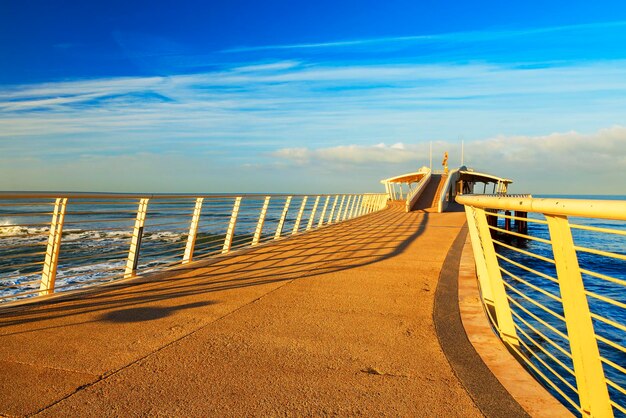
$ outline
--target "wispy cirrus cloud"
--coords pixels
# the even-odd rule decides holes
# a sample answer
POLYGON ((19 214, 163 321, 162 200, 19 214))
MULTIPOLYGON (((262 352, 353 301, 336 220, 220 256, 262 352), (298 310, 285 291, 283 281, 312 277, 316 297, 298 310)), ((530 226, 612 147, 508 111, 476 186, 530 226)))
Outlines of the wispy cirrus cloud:
POLYGON ((526 37, 536 35, 542 35, 566 32, 577 32, 590 30, 620 28, 626 27, 626 21, 613 21, 611 22, 599 22, 583 24, 551 26, 545 27, 504 30, 490 30, 455 32, 410 36, 366 38, 326 42, 301 43, 293 44, 282 44, 255 46, 244 46, 225 49, 219 52, 226 53, 236 53, 260 51, 294 50, 324 49, 366 47, 387 44, 397 48, 399 44, 409 44, 454 42, 461 43, 491 41, 506 38, 526 37))
POLYGON ((54 135, 81 133, 95 138, 115 135, 125 142, 141 147, 148 134, 155 141, 177 138, 183 142, 192 135, 210 141, 265 137, 269 140, 297 145, 340 143, 348 136, 356 142, 406 142, 410 139, 453 138, 471 132, 472 137, 486 137, 508 132, 536 133, 565 130, 573 127, 583 131, 611 125, 621 120, 626 102, 626 78, 623 61, 531 68, 481 64, 412 65, 408 64, 362 65, 336 67, 289 61, 242 66, 211 72, 161 77, 112 78, 20 86, 0 87, 0 137, 55 141, 54 135))

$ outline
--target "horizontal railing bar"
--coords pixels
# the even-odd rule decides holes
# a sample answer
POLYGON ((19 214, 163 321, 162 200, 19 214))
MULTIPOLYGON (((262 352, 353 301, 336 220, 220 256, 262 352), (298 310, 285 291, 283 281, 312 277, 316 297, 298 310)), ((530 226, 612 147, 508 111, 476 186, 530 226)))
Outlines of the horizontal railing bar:
MULTIPOLYGON (((50 222, 44 222, 40 223, 30 223, 18 224, 4 225, 0 225, 0 228, 6 228, 25 227, 30 227, 37 226, 44 227, 48 227, 50 226, 50 222)), ((3 235, 4 238, 7 235, 3 235)))
POLYGON ((626 375, 626 369, 623 367, 606 358, 602 356, 600 358, 602 362, 612 367, 621 373, 625 375, 626 375))
MULTIPOLYGON (((564 322, 565 322, 565 318, 557 313, 538 302, 528 296, 523 292, 511 285, 510 283, 504 282, 505 286, 510 289, 521 297, 525 300, 531 303, 537 307, 550 314, 554 317, 564 322)), ((507 275, 509 273, 504 270, 504 271, 507 275)), ((503 270, 502 268, 499 269, 503 270)))
MULTIPOLYGON (((553 283, 557 283, 558 285, 558 280, 548 275, 526 266, 522 264, 508 258, 500 254, 496 254, 497 257, 524 270, 537 276, 545 279, 553 283)), ((561 301, 560 298, 559 301, 561 301)))
POLYGON ((97 233, 106 231, 115 232, 123 233, 125 235, 132 236, 132 224, 133 223, 129 224, 127 229, 119 229, 124 227, 119 225, 108 227, 99 227, 91 229, 68 229, 62 232, 67 233, 97 233))
POLYGON ((128 217, 129 218, 109 219, 92 219, 72 220, 68 220, 64 222, 64 225, 78 225, 83 224, 100 223, 123 222, 134 222, 134 218, 128 217))
POLYGON ((587 290, 584 292, 589 296, 602 301, 621 308, 626 310, 626 304, 610 298, 603 296, 591 291, 587 290))
POLYGON ((66 216, 83 216, 104 215, 127 214, 136 214, 136 210, 126 210, 104 211, 95 211, 97 210, 89 211, 84 210, 80 211, 72 210, 73 206, 72 207, 71 201, 68 205, 68 208, 66 212, 66 216))
POLYGON ((24 202, 24 201, 20 199, 16 202, 8 202, 0 203, 0 207, 28 207, 47 206, 49 207, 54 205, 54 201, 50 200, 51 201, 31 202, 24 202))
MULTIPOLYGON (((623 407, 616 403, 615 401, 611 400, 611 405, 617 409, 625 415, 626 415, 626 408, 623 407)), ((607 381, 608 384, 609 383, 611 381, 607 381)))
POLYGON ((603 256, 610 258, 622 260, 626 261, 626 255, 618 254, 610 252, 584 247, 578 246, 574 246, 574 249, 577 251, 603 256))
POLYGON ((626 230, 622 230, 607 228, 582 225, 571 223, 570 222, 570 227, 574 229, 591 231, 594 232, 599 232, 613 234, 626 236, 626 230))
MULTIPOLYGON (((8 285, 4 285, 0 284, 0 289, 6 289, 13 288, 18 287, 16 286, 22 287, 33 284, 39 284, 41 278, 39 273, 38 275, 37 273, 37 278, 34 278, 30 280, 24 281, 20 281, 20 283, 18 284, 8 285)), ((4 280, 0 280, 1 283, 4 280)))
MULTIPOLYGON (((85 275, 90 275, 96 273, 104 273, 112 271, 119 271, 124 269, 124 265, 120 264, 121 265, 117 267, 113 267, 102 269, 91 270, 88 272, 79 272, 71 274, 60 274, 57 276, 57 280, 64 280, 85 275)), ((107 278, 92 279, 96 281, 100 280, 101 281, 109 279, 107 278)), ((83 265, 84 266, 72 266, 72 268, 87 267, 83 265)), ((64 286, 57 286, 57 289, 64 286)), ((74 284, 68 284, 71 285, 76 285, 74 284)))
POLYGON ((544 220, 525 217, 520 217, 512 215, 507 215, 503 213, 498 213, 498 214, 487 212, 486 211, 486 215, 501 218, 505 218, 515 220, 523 221, 523 222, 539 224, 547 225, 549 223, 548 222, 544 220))
MULTIPOLYGON (((536 359, 547 369, 562 382, 567 386, 574 392, 578 394, 578 390, 562 376, 558 373, 541 358, 535 352, 525 341, 521 340, 520 339, 520 343, 532 354, 532 356, 536 359)), ((563 367, 573 376, 575 376, 574 371, 566 367, 560 363, 561 367, 563 367)), ((535 347, 542 349, 538 344, 537 346, 535 341, 530 338, 535 344, 535 347)), ((516 326, 516 329, 523 332, 520 327, 516 326)))
MULTIPOLYGON (((2 213, 1 215, 4 217, 38 217, 49 216, 53 214, 53 212, 29 212, 25 213, 2 213)), ((5 226, 14 226, 12 225, 2 225, 5 226)))
POLYGON ((40 280, 41 276, 41 270, 39 269, 37 270, 32 272, 26 273, 22 272, 18 272, 0 277, 0 281, 7 281, 12 280, 30 275, 37 275, 38 279, 36 280, 40 280))
POLYGON ((504 229, 493 226, 489 226, 489 229, 505 234, 510 235, 539 242, 546 244, 551 245, 551 241, 546 239, 541 238, 519 233, 512 231, 508 231, 504 229))
MULTIPOLYGON (((105 257, 114 255, 118 255, 127 254, 128 250, 124 251, 106 252, 100 252, 96 254, 92 254, 83 256, 67 257, 61 257, 59 261, 63 263, 61 264, 65 264, 69 261, 83 260, 96 257, 100 261, 109 261, 105 259, 101 260, 105 257)), ((71 268, 77 267, 72 265, 73 266, 67 266, 71 268)))
POLYGON ((618 329, 622 330, 622 331, 626 332, 626 326, 623 325, 613 321, 600 315, 593 312, 590 313, 590 314, 592 318, 618 329))
POLYGON ((547 383, 568 402, 573 408, 579 412, 581 411, 580 406, 568 396, 553 382, 544 375, 521 351, 515 346, 511 346, 511 349, 515 351, 522 360, 537 374, 542 377, 545 382, 547 383))
MULTIPOLYGON (((514 304, 528 315, 547 328, 556 334, 564 340, 569 341, 568 336, 563 333, 553 326, 537 316, 528 310, 513 298, 507 295, 507 299, 514 304)), ((511 310, 512 314, 515 314, 515 310, 511 310)), ((568 356, 572 357, 571 356, 568 352, 568 356)))
MULTIPOLYGON (((525 337, 532 342, 533 346, 536 347, 561 367, 565 370, 573 377, 575 377, 575 373, 574 370, 564 363, 559 359, 552 353, 547 350, 540 344, 532 338, 529 334, 525 332, 523 328, 516 324, 515 326, 518 332, 520 332, 525 337)), ((569 387, 577 393, 578 392, 576 388, 572 386, 569 387)), ((559 374, 553 371, 555 375, 559 374)), ((532 349, 528 351, 533 351, 532 349)))
MULTIPOLYGON (((103 284, 108 283, 117 279, 124 278, 124 272, 117 274, 113 275, 102 278, 95 278, 87 280, 82 281, 78 283, 69 283, 58 285, 54 288, 59 290, 71 287, 75 287, 79 286, 84 287, 84 285, 89 285, 95 283, 99 284, 103 284)), ((75 290, 82 290, 79 288, 75 290)), ((110 269, 113 270, 118 270, 116 269, 110 269)), ((101 271, 106 272, 107 270, 101 271)))
POLYGON ((38 289, 34 289, 36 290, 30 290, 22 292, 4 296, 0 296, 0 300, 12 299, 16 299, 27 295, 38 294, 39 294, 40 290, 38 289))
MULTIPOLYGON (((4 254, 0 255, 0 260, 12 259, 17 258, 23 258, 32 257, 45 254, 47 253, 43 250, 42 252, 28 253, 26 253, 4 254)), ((12 267, 14 266, 9 266, 12 267)))
POLYGON ((535 212, 552 215, 621 220, 626 220, 626 202, 621 201, 601 200, 568 199, 546 198, 522 198, 502 196, 457 195, 456 200, 460 204, 489 209, 511 210, 529 212, 535 212))
POLYGON ((180 253, 181 260, 184 253, 185 246, 183 245, 182 247, 176 248, 169 248, 165 250, 159 251, 152 251, 152 250, 148 253, 144 255, 144 258, 149 258, 145 261, 147 262, 151 262, 149 261, 157 260, 156 256, 157 256, 170 253, 180 253))
MULTIPOLYGON (((200 197, 209 200, 241 197, 256 198, 262 199, 266 196, 279 197, 302 197, 307 196, 311 197, 322 196, 327 196, 324 194, 315 194, 271 193, 247 193, 207 194, 147 194, 96 192, 0 192, 0 199, 36 199, 53 198, 84 199, 88 198, 93 199, 171 199, 175 201, 182 199, 194 199, 200 197)), ((342 193, 338 195, 350 196, 361 195, 361 193, 342 193)), ((365 193, 362 195, 371 195, 376 196, 381 195, 385 195, 385 193, 365 193)))
POLYGON ((186 220, 182 220, 178 222, 180 223, 186 223, 188 224, 190 219, 192 218, 192 213, 170 214, 158 214, 150 213, 150 211, 148 211, 148 216, 146 220, 147 221, 153 219, 159 219, 157 220, 166 219, 180 219, 182 218, 186 220))
POLYGON ((554 260, 537 254, 532 252, 528 251, 515 247, 494 239, 492 239, 493 243, 502 246, 511 250, 543 261, 553 264, 555 264, 554 260))
POLYGON ((42 240, 44 241, 34 243, 24 244, 9 245, 3 246, 2 247, 3 250, 8 250, 17 248, 34 247, 38 247, 42 246, 46 244, 46 240, 42 240))
POLYGON ((180 265, 180 261, 182 258, 182 254, 180 255, 169 255, 169 256, 151 260, 145 262, 139 265, 139 269, 149 269, 145 271, 152 271, 156 268, 161 268, 167 265, 169 266, 180 265), (168 263, 163 263, 167 260, 177 260, 176 262, 168 263))
POLYGON ((181 221, 173 222, 157 223, 153 223, 149 222, 156 219, 154 218, 150 219, 146 219, 145 226, 146 230, 149 227, 169 226, 174 225, 187 225, 190 223, 181 221))
MULTIPOLYGON (((515 280, 527 286, 536 291, 541 293, 558 302, 562 304, 562 300, 560 297, 553 294, 523 279, 512 273, 500 266, 500 270, 515 280)), ((562 316, 560 319, 565 320, 562 316)), ((505 257, 501 257, 508 261, 505 257)))
POLYGON ((626 347, 625 347, 610 340, 600 335, 597 334, 595 335, 597 340, 602 342, 621 352, 626 353, 626 347))
POLYGON ((592 276, 593 277, 599 278, 603 280, 611 282, 619 285, 626 286, 626 281, 620 279, 614 278, 610 276, 599 273, 594 272, 586 269, 580 268, 581 273, 592 276))
POLYGON ((10 266, 6 266, 8 267, 13 268, 18 268, 31 266, 42 265, 44 264, 44 261, 39 261, 41 262, 34 262, 19 264, 14 264, 10 266))

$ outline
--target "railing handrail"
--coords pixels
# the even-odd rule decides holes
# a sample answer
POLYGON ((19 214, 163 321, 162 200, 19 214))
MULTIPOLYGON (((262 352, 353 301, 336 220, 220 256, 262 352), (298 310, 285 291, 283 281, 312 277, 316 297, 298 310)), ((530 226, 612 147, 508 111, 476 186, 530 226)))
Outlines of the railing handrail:
POLYGON ((610 200, 577 199, 547 198, 516 197, 508 195, 501 196, 471 195, 458 195, 455 200, 460 204, 483 208, 529 212, 536 212, 545 214, 581 217, 591 217, 603 219, 622 220, 626 220, 626 201, 610 200))
POLYGON ((6 191, 0 193, 0 199, 19 199, 56 198, 60 197, 76 199, 88 198, 109 199, 117 198, 140 199, 144 198, 149 199, 176 198, 185 199, 202 197, 203 198, 221 198, 244 197, 257 197, 261 198, 265 196, 280 197, 292 196, 293 197, 339 195, 351 196, 360 195, 377 195, 382 194, 378 192, 355 193, 343 193, 339 192, 327 193, 245 193, 147 193, 98 192, 33 192, 29 191, 21 192, 6 191))
POLYGON ((432 172, 429 170, 420 180, 418 184, 406 197, 406 212, 410 211, 410 209, 415 203, 419 198, 429 182, 432 176, 432 172))
MULTIPOLYGON (((439 201, 437 203, 438 212, 441 213, 446 209, 447 205, 447 197, 449 193, 450 185, 451 183, 454 184, 456 183, 456 177, 458 177, 459 168, 451 170, 447 173, 447 177, 445 182, 441 190, 441 193, 439 197, 439 201)), ((445 171, 442 175, 446 175, 445 171)))

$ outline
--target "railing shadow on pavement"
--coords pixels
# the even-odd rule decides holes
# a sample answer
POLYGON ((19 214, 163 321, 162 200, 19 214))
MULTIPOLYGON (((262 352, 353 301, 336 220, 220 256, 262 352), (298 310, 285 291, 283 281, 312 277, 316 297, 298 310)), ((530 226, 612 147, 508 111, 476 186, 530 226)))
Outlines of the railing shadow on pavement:
POLYGON ((427 213, 405 213, 389 210, 379 212, 271 244, 257 247, 244 252, 195 263, 164 273, 158 273, 135 279, 130 282, 112 284, 86 291, 7 310, 0 314, 0 329, 17 325, 47 321, 56 318, 64 318, 64 324, 56 326, 40 326, 13 332, 6 330, 5 336, 52 328, 72 326, 87 322, 107 321, 118 322, 148 321, 177 310, 190 309, 211 304, 218 304, 220 300, 207 300, 210 294, 219 291, 256 286, 333 273, 361 267, 391 258, 401 253, 418 237, 423 233, 429 221, 427 213), (171 306, 162 311, 151 313, 145 310, 147 305, 164 302, 171 306), (83 314, 101 312, 97 318, 82 322, 79 317, 83 314), (202 295, 202 302, 188 303, 182 299, 202 295), (67 317, 76 317, 76 321, 67 321, 67 317), (173 305, 175 301, 185 302, 178 306, 173 305))

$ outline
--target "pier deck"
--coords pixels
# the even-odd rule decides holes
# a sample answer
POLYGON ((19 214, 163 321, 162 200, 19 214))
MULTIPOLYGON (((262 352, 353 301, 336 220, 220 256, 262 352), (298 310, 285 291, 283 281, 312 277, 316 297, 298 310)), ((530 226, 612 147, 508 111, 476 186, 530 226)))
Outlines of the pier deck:
POLYGON ((483 416, 454 373, 440 345, 433 320, 433 303, 443 264, 464 223, 464 213, 408 213, 386 210, 374 214, 213 261, 206 265, 138 281, 133 285, 116 285, 95 292, 16 309, 0 315, 0 414, 55 416, 287 416, 335 415, 344 416, 483 416))

